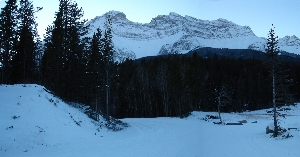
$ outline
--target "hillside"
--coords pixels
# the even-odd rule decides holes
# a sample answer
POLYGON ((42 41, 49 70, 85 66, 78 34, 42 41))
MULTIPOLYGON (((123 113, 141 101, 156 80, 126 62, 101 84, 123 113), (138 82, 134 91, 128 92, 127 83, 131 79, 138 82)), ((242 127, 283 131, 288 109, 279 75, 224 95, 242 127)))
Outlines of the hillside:
POLYGON ((102 117, 99 123, 91 119, 86 114, 82 113, 87 109, 79 104, 73 104, 73 107, 63 102, 46 91, 44 87, 37 85, 1 85, 0 88, 1 109, 0 114, 0 131, 1 136, 0 143, 0 156, 30 156, 34 155, 39 156, 46 156, 45 152, 55 152, 55 154, 48 156, 59 156, 60 153, 64 154, 80 148, 84 142, 89 142, 97 143, 96 141, 103 137, 103 132, 107 132, 109 130, 104 126, 106 123, 102 117))
POLYGON ((282 119, 281 125, 286 128, 290 127, 299 129, 287 131, 294 137, 286 139, 278 138, 270 138, 270 134, 265 134, 265 129, 268 124, 272 123, 271 115, 267 114, 266 110, 241 113, 223 113, 222 118, 226 123, 244 120, 248 122, 243 125, 214 125, 212 119, 202 120, 207 115, 218 115, 214 112, 192 112, 190 116, 184 119, 176 118, 127 118, 122 120, 131 126, 117 132, 111 131, 104 127, 99 128, 99 125, 82 113, 83 108, 75 108, 66 104, 44 90, 43 86, 35 85, 2 85, 0 88, 1 111, 0 109, 0 156, 10 157, 11 156, 120 156, 150 156, 218 156, 229 157, 238 156, 251 157, 255 156, 259 157, 270 156, 286 156, 295 157, 299 156, 300 134, 300 122, 299 124, 300 112, 299 105, 295 106, 285 107, 291 109, 284 111, 287 119, 282 119))

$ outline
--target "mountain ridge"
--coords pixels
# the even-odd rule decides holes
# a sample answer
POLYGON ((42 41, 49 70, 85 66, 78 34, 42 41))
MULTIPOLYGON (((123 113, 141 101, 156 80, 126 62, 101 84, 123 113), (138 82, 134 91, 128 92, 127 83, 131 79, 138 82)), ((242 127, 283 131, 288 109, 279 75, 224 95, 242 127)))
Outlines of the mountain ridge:
MULTIPOLYGON (((100 16, 98 16, 86 23, 90 25, 90 32, 89 37, 98 28, 104 29, 104 24, 107 18, 110 16, 112 23, 113 40, 117 54, 122 57, 118 58, 121 60, 128 57, 132 59, 148 56, 153 56, 167 54, 180 53, 184 54, 198 47, 226 48, 233 49, 249 49, 261 51, 265 51, 266 45, 266 38, 261 37, 257 37, 249 26, 241 26, 225 19, 220 18, 212 21, 198 19, 187 15, 182 16, 174 12, 172 12, 167 15, 159 15, 155 17, 148 23, 143 23, 133 22, 127 19, 126 14, 119 11, 110 11, 100 16)), ((300 39, 295 36, 287 36, 279 39, 279 45, 283 51, 296 54, 300 54, 300 39)))

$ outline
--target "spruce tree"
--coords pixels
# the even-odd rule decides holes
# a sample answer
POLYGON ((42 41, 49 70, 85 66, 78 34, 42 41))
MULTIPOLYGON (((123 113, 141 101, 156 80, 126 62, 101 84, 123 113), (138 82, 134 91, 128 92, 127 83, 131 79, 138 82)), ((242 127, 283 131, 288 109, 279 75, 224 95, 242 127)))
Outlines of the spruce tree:
POLYGON ((1 9, 0 18, 0 56, 1 76, 1 83, 9 83, 9 76, 11 69, 11 64, 10 64, 12 56, 15 55, 16 51, 17 37, 17 15, 18 17, 16 0, 7 0, 6 3, 5 7, 1 9))
POLYGON ((102 32, 99 27, 94 34, 91 41, 90 46, 90 52, 87 67, 88 80, 89 88, 91 92, 89 92, 90 95, 94 95, 96 96, 91 96, 92 102, 92 106, 95 110, 96 111, 96 115, 95 119, 98 120, 99 116, 98 117, 99 109, 99 105, 101 101, 101 97, 103 86, 103 76, 102 70, 104 69, 103 58, 102 48, 103 44, 101 39, 102 35, 102 32))
POLYGON ((42 63, 43 75, 43 82, 47 84, 46 86, 50 86, 58 94, 65 98, 70 100, 77 101, 80 99, 79 92, 80 88, 83 88, 84 75, 86 66, 87 59, 84 54, 84 50, 86 46, 83 36, 87 34, 88 26, 89 25, 85 25, 86 20, 80 20, 83 16, 83 9, 78 7, 77 3, 70 0, 60 0, 58 12, 54 15, 56 16, 52 26, 48 26, 47 34, 45 40, 45 50, 42 63))
POLYGON ((19 25, 17 32, 19 37, 19 40, 17 46, 17 52, 15 56, 14 56, 12 60, 13 68, 13 83, 32 83, 36 81, 37 71, 38 73, 36 58, 36 44, 35 42, 38 36, 36 28, 35 15, 34 17, 35 10, 34 10, 32 2, 27 0, 21 0, 20 3, 20 7, 18 11, 19 25))
POLYGON ((51 56, 53 53, 52 49, 51 51, 52 45, 52 41, 51 43, 52 35, 53 26, 48 26, 46 29, 46 34, 44 34, 44 50, 43 55, 41 61, 41 69, 40 67, 41 73, 41 78, 42 84, 48 88, 49 89, 53 90, 54 89, 50 87, 54 85, 51 84, 51 80, 54 80, 50 78, 52 77, 54 71, 53 70, 54 64, 51 64, 51 59, 56 58, 55 56, 51 56))
POLYGON ((105 30, 103 42, 104 42, 103 53, 105 68, 105 78, 106 96, 106 118, 109 119, 109 101, 111 82, 113 77, 114 71, 113 73, 114 59, 114 52, 112 38, 112 25, 110 16, 108 14, 107 20, 105 24, 105 30))
POLYGON ((271 67, 270 71, 272 79, 272 95, 273 111, 274 129, 273 137, 277 137, 278 135, 279 128, 278 125, 278 115, 276 109, 276 76, 275 72, 278 61, 277 58, 279 52, 278 41, 278 36, 275 36, 275 34, 273 25, 272 23, 272 27, 268 34, 267 45, 266 54, 270 62, 270 67, 271 67))

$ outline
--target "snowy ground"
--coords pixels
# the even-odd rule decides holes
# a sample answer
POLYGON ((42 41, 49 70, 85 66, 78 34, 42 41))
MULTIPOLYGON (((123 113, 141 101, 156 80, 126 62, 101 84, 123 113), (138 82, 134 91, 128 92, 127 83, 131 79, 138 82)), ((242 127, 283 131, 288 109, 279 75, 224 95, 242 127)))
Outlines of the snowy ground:
MULTIPOLYGON (((185 119, 175 118, 128 118, 122 120, 131 126, 119 132, 108 131, 106 128, 102 128, 99 132, 95 129, 99 128, 87 116, 77 109, 69 106, 45 91, 42 86, 34 85, 27 85, 24 87, 21 85, 0 85, 0 156, 31 156, 116 156, 129 157, 136 156, 140 157, 144 156, 181 157, 208 156, 217 157, 238 157, 283 156, 300 157, 300 131, 292 130, 289 131, 294 137, 287 139, 274 139, 265 133, 265 129, 268 124, 272 123, 272 117, 266 114, 266 110, 251 112, 247 112, 242 114, 234 113, 222 114, 224 122, 236 122, 242 120, 248 120, 244 125, 214 125, 213 120, 205 121, 201 119, 208 115, 217 115, 217 113, 199 112, 192 112, 192 115, 185 119), (256 121, 258 123, 250 123, 256 121)), ((300 128, 300 106, 290 107, 292 110, 285 112, 288 116, 280 123, 284 127, 300 128)))

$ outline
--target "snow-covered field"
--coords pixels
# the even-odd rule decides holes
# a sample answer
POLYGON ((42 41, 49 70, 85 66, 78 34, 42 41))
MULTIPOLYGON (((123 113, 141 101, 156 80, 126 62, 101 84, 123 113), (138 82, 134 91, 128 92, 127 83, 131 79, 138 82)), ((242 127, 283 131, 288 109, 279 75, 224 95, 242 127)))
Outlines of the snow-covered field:
MULTIPOLYGON (((201 119, 208 115, 217 115, 217 113, 211 112, 192 112, 192 115, 185 119, 175 118, 128 118, 122 120, 131 126, 121 131, 114 132, 104 128, 97 131, 98 126, 77 108, 73 108, 54 97, 45 91, 42 86, 36 85, 27 85, 24 87, 21 85, 0 85, 0 156, 7 157, 16 156, 115 156, 129 157, 136 156, 141 157, 146 156, 177 157, 205 157, 227 157, 245 157, 276 156, 281 157, 285 156, 300 157, 300 131, 290 130, 289 133, 294 137, 286 139, 275 138, 270 138, 270 134, 265 134, 265 129, 268 124, 272 123, 272 116, 266 114, 266 110, 242 113, 223 113, 222 117, 225 122, 236 122, 242 120, 248 120, 244 125, 217 125, 213 124, 213 120, 205 121, 201 119)), ((288 107, 292 109, 286 112, 287 116, 281 123, 282 127, 300 128, 300 105, 288 107)))

